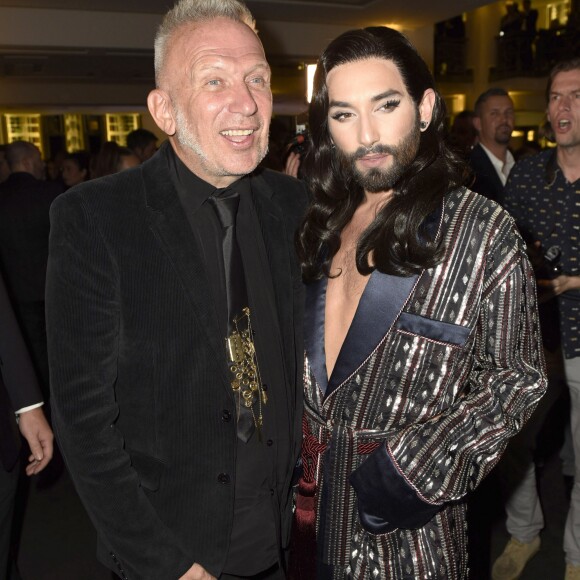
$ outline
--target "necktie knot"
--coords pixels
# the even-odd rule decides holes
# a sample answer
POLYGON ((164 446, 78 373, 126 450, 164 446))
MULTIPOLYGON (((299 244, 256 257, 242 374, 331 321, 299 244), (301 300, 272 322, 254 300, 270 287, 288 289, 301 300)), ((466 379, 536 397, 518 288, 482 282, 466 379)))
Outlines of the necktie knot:
POLYGON ((217 192, 209 198, 209 199, 213 206, 223 228, 227 228, 235 225, 236 217, 239 204, 239 194, 235 191, 230 189, 226 189, 217 192))

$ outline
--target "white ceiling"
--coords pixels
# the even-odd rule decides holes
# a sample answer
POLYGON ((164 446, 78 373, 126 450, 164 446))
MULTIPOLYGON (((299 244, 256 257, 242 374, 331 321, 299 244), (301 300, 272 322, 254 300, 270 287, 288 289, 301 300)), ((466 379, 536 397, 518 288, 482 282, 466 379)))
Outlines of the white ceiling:
MULTIPOLYGON (((3 32, 0 39, 0 78, 12 82, 4 84, 22 92, 4 95, 0 92, 0 101, 32 105, 79 104, 93 105, 93 96, 87 88, 81 96, 81 87, 96 84, 100 101, 133 105, 144 102, 143 94, 153 85, 152 38, 161 16, 173 5, 175 0, 0 0, 0 9, 44 9, 52 14, 34 14, 30 27, 20 11, 18 26, 0 21, 3 32), (118 95, 111 88, 105 97, 99 96, 106 88, 123 82, 123 89, 118 95), (113 22, 106 14, 113 12, 120 14, 113 22), (58 15, 59 10, 71 11, 66 17, 58 15), (41 91, 34 88, 40 81, 45 83, 41 91), (8 38, 13 32, 17 35, 11 42, 8 38), (130 88, 135 88, 132 98, 128 93, 130 88), (53 90, 54 96, 48 94, 48 89, 53 90)), ((302 0, 245 0, 256 19, 261 38, 274 71, 273 89, 275 102, 279 110, 287 104, 292 111, 304 108, 304 73, 300 67, 305 62, 313 62, 330 40, 345 30, 372 25, 395 25, 406 32, 417 30, 417 38, 411 39, 415 43, 422 38, 427 45, 417 49, 432 50, 432 34, 424 34, 419 29, 487 4, 488 0, 302 0)))
MULTIPOLYGON (((356 27, 378 24, 396 24, 407 29, 413 29, 434 23, 489 3, 489 0, 398 0, 391 2, 384 0, 247 0, 247 4, 258 21, 280 21, 346 25, 356 27)), ((172 0, 0 0, 0 7, 38 8, 159 14, 165 13, 173 4, 172 0)))

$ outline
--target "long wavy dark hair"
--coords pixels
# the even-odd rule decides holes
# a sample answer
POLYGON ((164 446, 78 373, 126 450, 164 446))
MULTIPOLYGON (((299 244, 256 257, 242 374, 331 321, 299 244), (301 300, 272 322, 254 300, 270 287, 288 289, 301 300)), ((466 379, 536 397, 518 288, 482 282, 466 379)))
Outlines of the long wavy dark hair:
MULTIPOLYGON (((314 80, 313 96, 309 110, 310 145, 301 165, 313 197, 312 203, 297 235, 297 249, 305 282, 310 282, 329 274, 332 259, 340 247, 340 235, 364 197, 364 191, 333 147, 328 127, 328 99, 327 76, 332 69, 346 63, 373 58, 391 60, 397 67, 407 90, 418 109, 426 90, 435 88, 434 81, 425 63, 407 39, 397 31, 386 27, 371 27, 344 33, 330 43, 320 58, 314 80)), ((384 273, 407 276, 438 264, 444 250, 425 227, 426 219, 439 207, 445 193, 463 183, 465 176, 465 165, 446 145, 446 107, 436 90, 432 119, 427 129, 421 132, 417 155, 394 186, 394 194, 359 239, 356 254, 356 267, 361 274, 368 275, 375 268, 384 273), (369 256, 372 252, 373 267, 369 263, 369 256)))

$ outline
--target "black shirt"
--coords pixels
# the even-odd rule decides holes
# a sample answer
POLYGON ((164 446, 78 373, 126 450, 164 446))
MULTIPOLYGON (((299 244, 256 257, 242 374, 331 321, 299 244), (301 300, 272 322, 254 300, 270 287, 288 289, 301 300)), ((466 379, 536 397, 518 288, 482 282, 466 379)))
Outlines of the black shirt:
MULTIPOLYGON (((271 401, 263 407, 264 426, 261 441, 256 432, 246 444, 236 439, 235 503, 231 542, 223 573, 243 576, 256 574, 270 567, 278 561, 278 542, 273 507, 275 460, 285 454, 273 453, 273 439, 284 446, 285 431, 273 417, 271 401)), ((274 299, 266 253, 253 203, 250 178, 244 176, 228 187, 240 193, 240 202, 236 222, 237 237, 243 261, 256 345, 258 364, 263 382, 268 386, 268 397, 275 397, 277 388, 284 388, 271 362, 281 356, 281 345, 271 335, 271 327, 276 325, 274 299)), ((171 147, 165 147, 169 168, 182 204, 204 258, 210 287, 213 293, 213 302, 220 330, 225 340, 227 333, 227 300, 221 241, 221 225, 208 199, 218 190, 191 172, 176 155, 171 147)))

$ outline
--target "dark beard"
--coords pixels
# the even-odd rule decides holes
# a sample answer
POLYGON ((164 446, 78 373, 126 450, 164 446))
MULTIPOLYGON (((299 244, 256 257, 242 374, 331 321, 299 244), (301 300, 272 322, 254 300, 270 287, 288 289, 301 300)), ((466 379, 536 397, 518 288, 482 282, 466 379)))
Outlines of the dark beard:
POLYGON ((364 190, 370 193, 377 193, 393 189, 417 155, 421 134, 418 121, 398 145, 394 146, 379 144, 374 145, 370 150, 361 147, 351 154, 346 154, 339 150, 340 160, 343 167, 364 190), (391 154, 393 163, 387 169, 381 168, 374 168, 362 173, 356 165, 356 161, 364 157, 370 153, 377 154, 391 154))
POLYGON ((506 126, 500 126, 496 131, 495 135, 495 139, 496 143, 503 145, 505 145, 509 144, 511 137, 512 130, 509 126, 505 125, 506 126), (498 130, 503 128, 507 128, 510 132, 503 133, 498 130))

